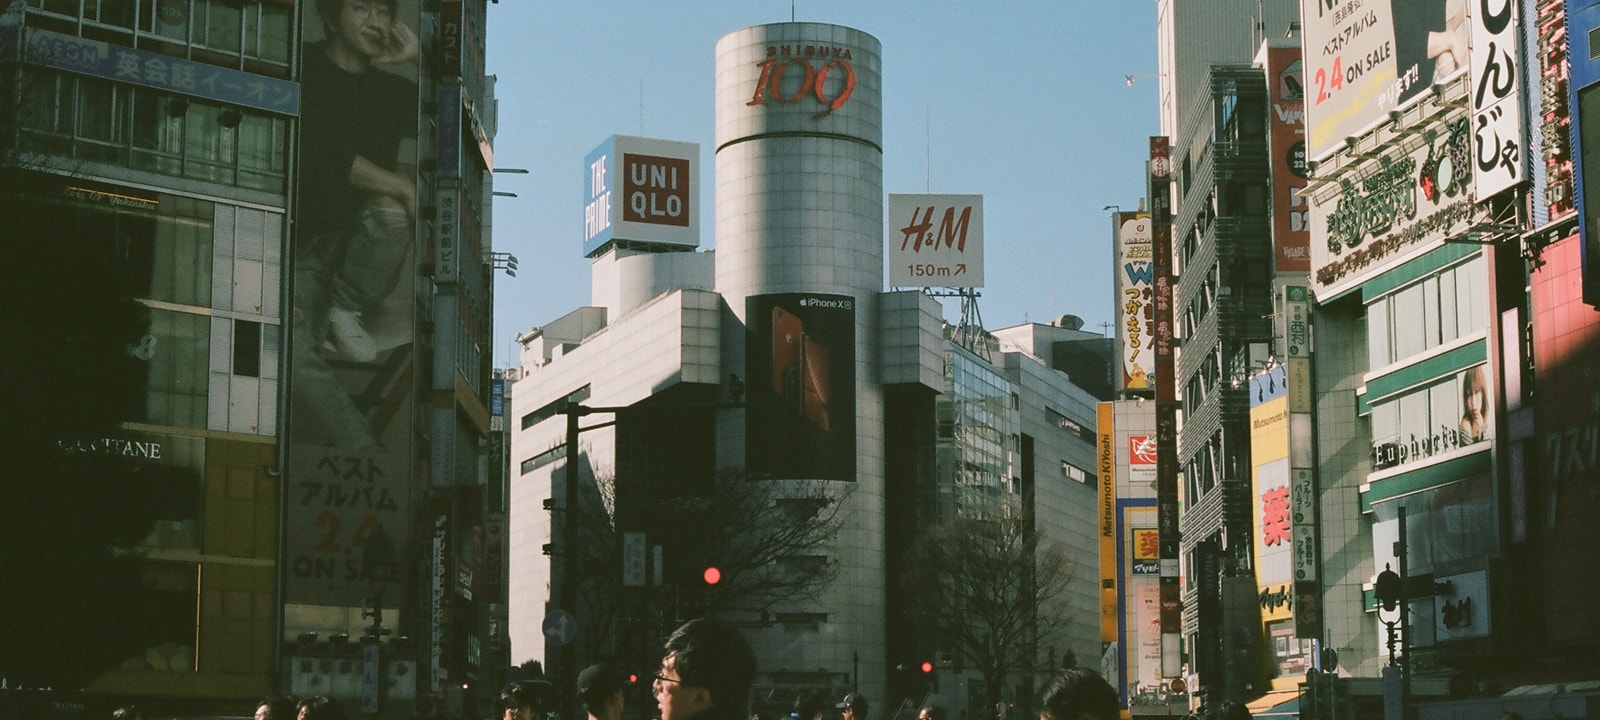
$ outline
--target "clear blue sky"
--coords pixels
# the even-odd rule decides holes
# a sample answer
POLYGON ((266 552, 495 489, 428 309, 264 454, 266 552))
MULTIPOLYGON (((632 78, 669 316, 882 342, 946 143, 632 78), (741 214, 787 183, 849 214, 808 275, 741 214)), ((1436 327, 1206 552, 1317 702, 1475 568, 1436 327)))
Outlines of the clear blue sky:
POLYGON ((1149 0, 721 0, 504 0, 489 6, 487 71, 498 77, 499 131, 495 142, 497 166, 529 169, 530 175, 497 175, 496 188, 519 196, 494 198, 494 249, 519 256, 519 276, 496 282, 495 365, 514 362, 514 336, 589 303, 589 262, 581 253, 583 157, 613 133, 699 142, 702 156, 703 247, 714 247, 713 72, 717 39, 742 27, 793 20, 846 25, 877 36, 883 46, 884 186, 888 193, 956 193, 984 195, 986 281, 978 304, 986 327, 997 328, 1075 313, 1094 331, 1113 319, 1110 222, 1105 205, 1133 209, 1141 197, 1148 136, 1157 132, 1155 3, 1149 0))

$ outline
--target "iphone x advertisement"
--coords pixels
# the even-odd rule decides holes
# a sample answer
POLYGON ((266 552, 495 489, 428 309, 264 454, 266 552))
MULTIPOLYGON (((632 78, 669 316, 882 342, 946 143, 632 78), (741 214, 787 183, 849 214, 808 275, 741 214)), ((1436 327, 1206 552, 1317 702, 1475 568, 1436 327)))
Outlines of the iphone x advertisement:
POLYGON ((818 294, 777 294, 747 298, 748 338, 747 348, 748 390, 747 466, 753 478, 855 479, 855 359, 854 355, 855 299, 849 296, 818 294))

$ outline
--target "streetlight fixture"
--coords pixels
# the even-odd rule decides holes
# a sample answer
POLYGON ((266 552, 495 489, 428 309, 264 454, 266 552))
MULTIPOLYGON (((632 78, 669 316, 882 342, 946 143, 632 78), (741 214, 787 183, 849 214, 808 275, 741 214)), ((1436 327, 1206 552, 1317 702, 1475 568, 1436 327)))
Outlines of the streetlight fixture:
POLYGON ((380 524, 366 537, 363 548, 363 569, 367 577, 372 594, 364 602, 362 618, 371 620, 371 624, 366 627, 362 636, 361 712, 375 718, 380 711, 382 692, 382 670, 381 637, 392 632, 382 622, 383 595, 391 578, 395 557, 395 546, 380 524))
POLYGON ((1403 505, 1398 508, 1398 540, 1393 544, 1399 567, 1398 574, 1387 563, 1384 571, 1378 574, 1374 583, 1374 597, 1378 604, 1379 619, 1386 628, 1389 665, 1382 670, 1386 689, 1397 680, 1399 685, 1395 703, 1388 700, 1390 694, 1386 691, 1385 720, 1403 720, 1409 716, 1410 672, 1408 658, 1409 640, 1409 613, 1407 591, 1407 532, 1406 509, 1403 505), (1385 616, 1393 612, 1393 620, 1385 616))

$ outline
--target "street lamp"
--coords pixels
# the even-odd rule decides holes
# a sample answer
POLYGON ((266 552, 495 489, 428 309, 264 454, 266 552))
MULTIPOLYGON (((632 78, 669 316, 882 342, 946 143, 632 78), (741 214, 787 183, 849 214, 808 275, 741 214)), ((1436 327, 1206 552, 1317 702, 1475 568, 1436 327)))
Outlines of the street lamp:
POLYGON ((1386 689, 1397 678, 1399 685, 1396 703, 1385 702, 1385 715, 1388 720, 1399 720, 1408 717, 1410 673, 1408 658, 1409 640, 1408 601, 1406 585, 1407 579, 1407 532, 1406 509, 1403 505, 1398 508, 1398 540, 1393 544, 1399 567, 1398 574, 1387 565, 1374 581, 1374 597, 1378 604, 1379 621, 1386 627, 1389 664, 1383 671, 1386 689), (1396 653, 1397 643, 1399 647, 1398 658, 1396 653))
POLYGON ((380 711, 383 672, 380 639, 391 631, 382 624, 383 594, 391 578, 395 555, 395 547, 380 523, 366 537, 363 548, 363 566, 372 594, 364 603, 362 619, 371 619, 362 636, 361 712, 373 717, 380 711))

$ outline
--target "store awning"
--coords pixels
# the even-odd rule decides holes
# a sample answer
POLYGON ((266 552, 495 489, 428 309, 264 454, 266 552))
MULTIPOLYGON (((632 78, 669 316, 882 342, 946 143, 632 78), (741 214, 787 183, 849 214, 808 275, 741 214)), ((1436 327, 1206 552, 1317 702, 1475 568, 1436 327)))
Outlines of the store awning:
POLYGON ((1264 718, 1299 718, 1299 691, 1295 689, 1270 692, 1245 704, 1255 719, 1260 720, 1264 718))

